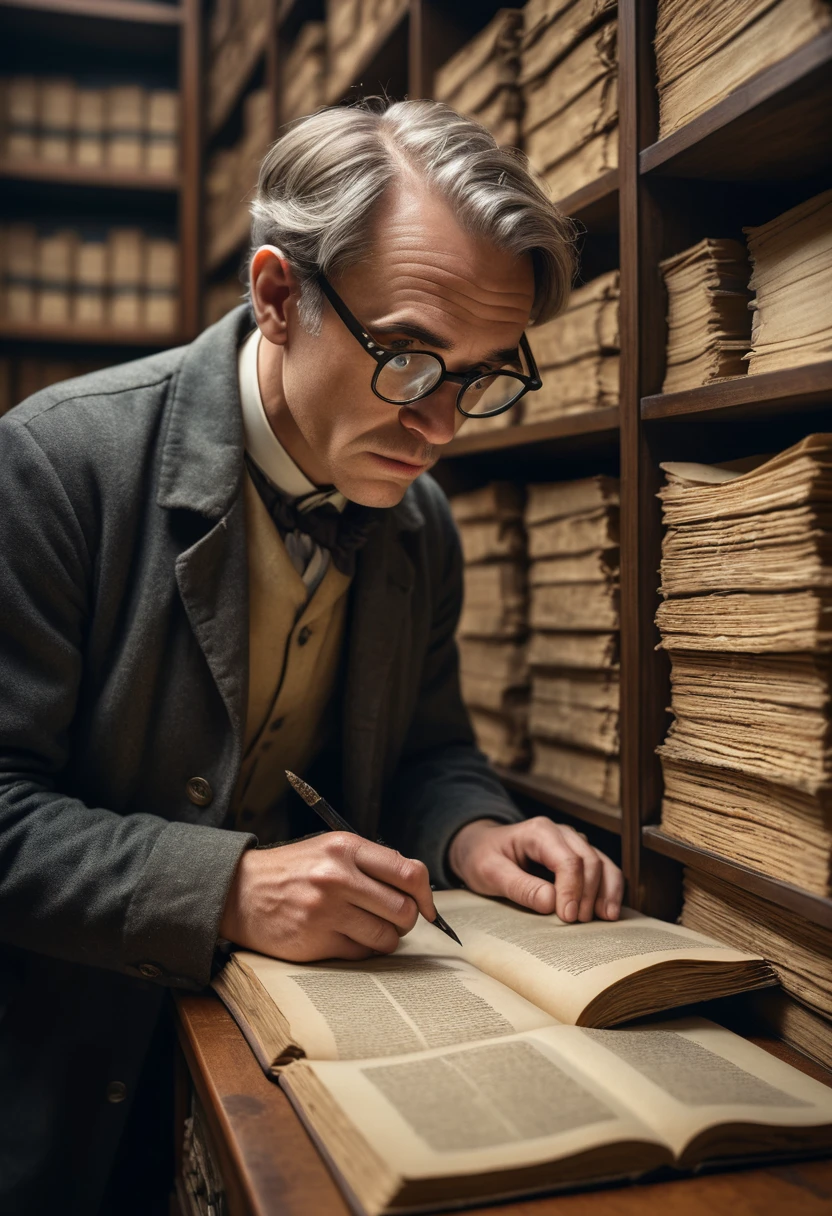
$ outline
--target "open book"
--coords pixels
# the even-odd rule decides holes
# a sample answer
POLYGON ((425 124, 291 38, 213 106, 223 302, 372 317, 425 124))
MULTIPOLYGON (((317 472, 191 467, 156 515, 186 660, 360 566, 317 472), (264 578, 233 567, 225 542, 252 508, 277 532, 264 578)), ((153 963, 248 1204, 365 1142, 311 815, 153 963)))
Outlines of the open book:
POLYGON ((688 1168, 703 1161, 764 1153, 804 1153, 832 1145, 832 1091, 713 1023, 693 1018, 623 1030, 597 1029, 659 1009, 771 983, 771 972, 761 959, 723 946, 702 935, 625 910, 621 921, 571 925, 461 891, 438 893, 435 904, 464 939, 462 950, 422 920, 393 955, 360 963, 291 964, 246 952, 236 953, 213 983, 239 1023, 266 1071, 279 1079, 357 1210, 373 1215, 519 1194, 595 1180, 632 1177, 668 1164, 688 1168))

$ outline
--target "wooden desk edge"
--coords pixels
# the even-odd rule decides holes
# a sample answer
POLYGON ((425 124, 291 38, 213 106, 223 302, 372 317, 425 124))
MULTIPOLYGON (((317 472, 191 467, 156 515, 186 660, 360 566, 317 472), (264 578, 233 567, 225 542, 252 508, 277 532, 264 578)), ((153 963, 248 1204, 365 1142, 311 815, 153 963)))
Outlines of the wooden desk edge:
MULTIPOLYGON (((212 994, 175 994, 177 1031, 197 1095, 202 1103, 225 1184, 232 1216, 349 1216, 350 1210, 282 1090, 265 1077, 243 1036, 219 999, 212 994)), ((594 1189, 468 1210, 468 1216, 607 1216, 647 1216, 670 1209, 677 1216, 714 1216, 740 1211, 745 1216, 767 1216, 781 1204, 790 1216, 826 1216, 832 1209, 832 1160, 819 1160, 637 1184, 616 1190, 594 1189)), ((779 1040, 754 1035, 751 1040, 811 1076, 830 1084, 829 1072, 779 1040)))

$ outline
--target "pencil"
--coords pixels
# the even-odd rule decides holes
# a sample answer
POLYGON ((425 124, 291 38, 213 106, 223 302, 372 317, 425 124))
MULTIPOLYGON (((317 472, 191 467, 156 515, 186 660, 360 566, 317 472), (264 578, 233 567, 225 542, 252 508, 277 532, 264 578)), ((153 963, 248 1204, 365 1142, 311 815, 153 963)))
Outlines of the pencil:
MULTIPOLYGON (((330 829, 360 835, 313 787, 286 769, 286 775, 291 785, 308 806, 317 813, 330 829)), ((462 944, 456 933, 437 911, 436 919, 428 922, 444 932, 454 941, 461 946, 462 944)))

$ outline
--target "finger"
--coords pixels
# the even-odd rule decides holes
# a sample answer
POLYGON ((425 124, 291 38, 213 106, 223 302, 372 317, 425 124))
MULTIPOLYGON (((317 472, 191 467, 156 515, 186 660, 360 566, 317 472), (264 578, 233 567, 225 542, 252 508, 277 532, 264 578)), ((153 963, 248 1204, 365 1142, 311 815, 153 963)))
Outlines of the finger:
POLYGON ((366 875, 398 891, 403 892, 414 900, 420 912, 431 922, 436 918, 436 912, 427 867, 419 860, 405 857, 401 853, 369 841, 362 841, 355 853, 355 865, 366 875))
POLYGON ((528 822, 535 828, 522 842, 527 857, 551 870, 555 876, 555 908, 559 917, 568 923, 578 919, 584 887, 584 860, 581 849, 585 846, 575 833, 541 817, 528 822))
POLYGON ((623 897, 624 879, 621 870, 604 854, 596 850, 602 866, 602 874, 595 905, 596 914, 602 919, 615 920, 619 916, 623 897))
POLYGON ((358 945, 377 953, 390 954, 397 948, 400 939, 397 929, 391 922, 367 912, 364 908, 354 905, 347 905, 342 919, 339 924, 339 932, 358 945))
POLYGON ((555 889, 552 883, 528 873, 510 857, 496 850, 481 864, 481 876, 485 889, 477 888, 484 894, 503 897, 542 914, 551 914, 555 909, 555 889))
POLYGON ((341 932, 333 935, 333 944, 331 952, 325 957, 342 959, 353 961, 362 961, 374 955, 375 951, 354 941, 341 932))

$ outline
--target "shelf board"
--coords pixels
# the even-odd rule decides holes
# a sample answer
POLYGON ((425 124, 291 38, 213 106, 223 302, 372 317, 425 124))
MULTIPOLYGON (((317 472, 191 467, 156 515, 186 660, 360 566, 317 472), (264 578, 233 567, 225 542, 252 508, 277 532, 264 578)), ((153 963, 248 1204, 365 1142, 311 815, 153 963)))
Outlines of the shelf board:
MULTIPOLYGON (((349 75, 335 76, 335 84, 327 91, 326 104, 333 105, 345 100, 352 88, 363 87, 363 77, 374 77, 388 76, 387 65, 397 33, 405 35, 405 23, 409 16, 409 0, 401 0, 395 10, 390 13, 386 20, 380 23, 365 52, 351 70, 349 75)), ((405 44, 404 62, 406 66, 407 57, 405 44)))
POLYGON ((619 193, 619 169, 614 169, 557 202, 558 208, 565 215, 577 220, 587 228, 599 230, 615 230, 618 225, 619 193))
POLYGON ((70 325, 41 324, 36 322, 15 322, 0 320, 0 341, 10 341, 94 347, 98 346, 119 347, 144 347, 158 349, 174 346, 189 341, 188 337, 178 332, 168 333, 153 331, 88 329, 70 325))
POLYGON ((817 925, 832 928, 832 899, 811 894, 796 886, 767 876, 751 868, 724 858, 710 851, 677 840, 667 835, 656 825, 649 825, 642 828, 643 842, 647 848, 692 868, 703 871, 792 912, 817 925))
MULTIPOLYGON (((237 70, 231 78, 226 81, 225 86, 216 103, 210 106, 206 126, 206 136, 209 141, 213 139, 226 123, 245 91, 265 55, 268 37, 268 26, 264 23, 261 29, 249 42, 237 70)), ((207 84, 211 88, 211 72, 209 68, 207 84)))
POLYGON ((168 4, 145 0, 3 0, 3 6, 24 9, 36 12, 50 13, 99 18, 104 20, 143 24, 178 25, 183 23, 183 8, 178 4, 168 4))
POLYGON ((206 268, 209 275, 213 275, 234 257, 242 255, 250 239, 250 218, 247 205, 236 213, 228 226, 209 242, 206 261, 206 268))
POLYGON ((677 392, 644 397, 641 401, 641 418, 651 420, 697 416, 701 419, 730 419, 779 412, 785 407, 791 410, 832 403, 832 359, 821 362, 757 375, 742 375, 704 386, 677 392))
POLYGON ((561 440, 572 440, 586 437, 607 438, 617 437, 619 426, 619 407, 601 408, 544 421, 507 427, 501 430, 491 430, 475 433, 475 421, 466 424, 471 430, 448 444, 442 455, 442 460, 529 447, 561 440))
POLYGON ((560 812, 617 835, 621 835, 621 816, 615 809, 597 799, 554 781, 542 777, 498 767, 494 770, 508 791, 536 801, 550 809, 560 812))
POLYGON ((829 136, 829 116, 832 103, 832 31, 826 31, 768 69, 757 74, 724 99, 676 131, 642 150, 639 155, 640 172, 674 176, 734 180, 809 176, 832 161, 832 141, 829 136))
POLYGON ((180 185, 179 175, 154 175, 134 170, 117 169, 106 166, 85 166, 72 163, 55 163, 32 159, 0 163, 0 180, 23 182, 50 183, 56 185, 101 188, 129 191, 143 191, 177 193, 180 185))

